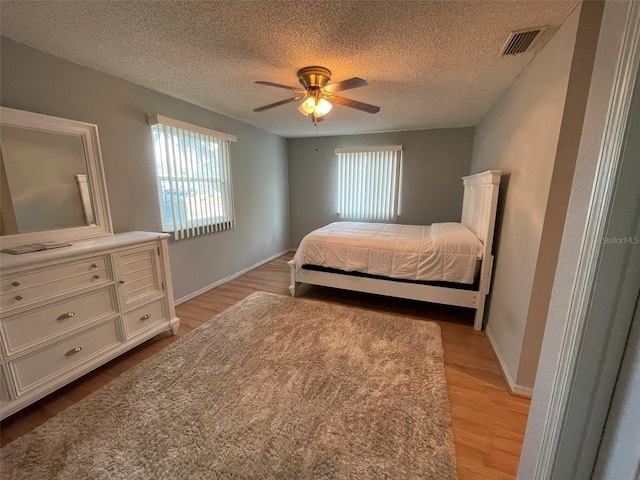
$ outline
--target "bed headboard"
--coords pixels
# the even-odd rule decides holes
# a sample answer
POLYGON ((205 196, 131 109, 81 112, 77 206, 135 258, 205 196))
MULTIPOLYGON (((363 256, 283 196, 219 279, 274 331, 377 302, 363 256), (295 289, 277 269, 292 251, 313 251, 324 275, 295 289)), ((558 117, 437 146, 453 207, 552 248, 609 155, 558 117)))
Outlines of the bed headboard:
POLYGON ((464 192, 462 216, 461 223, 475 233, 478 238, 482 241, 485 247, 485 252, 490 254, 493 241, 499 187, 502 170, 490 170, 480 173, 463 177, 464 192))

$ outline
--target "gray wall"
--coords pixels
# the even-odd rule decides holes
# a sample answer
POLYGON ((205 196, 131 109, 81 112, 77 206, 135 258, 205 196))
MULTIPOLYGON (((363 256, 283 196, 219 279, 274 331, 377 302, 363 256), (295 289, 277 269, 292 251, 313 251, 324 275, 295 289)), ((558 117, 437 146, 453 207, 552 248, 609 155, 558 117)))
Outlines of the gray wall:
POLYGON ((473 143, 474 128, 463 128, 394 132, 374 134, 298 139, 289 139, 288 144, 289 159, 290 217, 291 240, 293 247, 297 246, 304 235, 317 228, 340 219, 337 213, 337 159, 334 149, 342 147, 359 147, 403 145, 402 187, 400 201, 400 217, 397 223, 412 224, 427 224, 446 221, 460 221, 461 215, 463 191, 461 177, 469 174, 473 143))
POLYGON ((0 50, 2 67, 0 99, 3 106, 98 124, 99 133, 114 230, 120 232, 135 230, 160 231, 161 223, 155 179, 152 140, 146 115, 159 114, 235 135, 238 140, 231 148, 233 182, 237 227, 233 230, 170 243, 170 255, 175 296, 179 299, 252 265, 289 248, 287 158, 286 139, 193 105, 27 47, 3 37, 0 50))
POLYGON ((549 306, 568 206, 582 133, 583 122, 587 105, 604 2, 587 2, 581 6, 579 13, 579 25, 577 31, 560 133, 552 175, 531 296, 517 380, 519 384, 530 386, 534 384, 549 306))
MULTIPOLYGON (((535 374, 535 362, 530 362, 534 370, 523 376, 528 380, 520 384, 519 371, 532 290, 563 115, 580 9, 578 7, 565 22, 550 41, 492 108, 476 128, 471 172, 475 173, 489 169, 502 169, 504 177, 498 223, 498 236, 493 284, 487 308, 487 329, 497 354, 505 368, 511 384, 524 391, 532 387, 535 374)), ((537 351, 532 353, 537 361, 537 351)))

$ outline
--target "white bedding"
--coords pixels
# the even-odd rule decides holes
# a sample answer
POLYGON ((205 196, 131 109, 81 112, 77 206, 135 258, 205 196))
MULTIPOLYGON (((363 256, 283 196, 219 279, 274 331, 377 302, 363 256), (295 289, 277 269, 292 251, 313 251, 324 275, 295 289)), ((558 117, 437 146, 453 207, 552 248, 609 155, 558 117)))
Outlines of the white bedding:
POLYGON ((477 264, 482 257, 482 242, 468 229, 460 223, 437 223, 427 226, 388 224, 355 222, 335 222, 312 232, 304 237, 294 257, 296 266, 311 265, 338 269, 349 272, 355 271, 375 275, 380 275, 392 278, 425 281, 441 281, 470 284, 474 282, 477 264))

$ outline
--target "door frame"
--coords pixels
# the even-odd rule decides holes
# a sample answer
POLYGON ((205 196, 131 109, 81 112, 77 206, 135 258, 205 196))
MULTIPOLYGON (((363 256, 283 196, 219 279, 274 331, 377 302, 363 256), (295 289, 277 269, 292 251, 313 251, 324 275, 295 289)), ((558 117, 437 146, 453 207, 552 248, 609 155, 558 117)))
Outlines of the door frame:
MULTIPOLYGON (((613 214, 625 216, 625 212, 611 210, 622 164, 622 151, 627 133, 626 129, 640 58, 640 2, 632 0, 628 3, 615 74, 587 212, 574 282, 569 291, 567 315, 559 317, 557 322, 563 329, 560 339, 550 339, 549 344, 559 342, 557 350, 543 346, 538 374, 518 477, 522 479, 544 480, 558 478, 577 479, 590 478, 615 382, 615 373, 619 368, 633 312, 627 318, 619 311, 622 304, 628 301, 633 292, 621 292, 607 313, 595 308, 598 297, 598 280, 606 247, 603 241, 613 214), (593 369, 585 369, 594 351, 599 352, 600 367, 593 369)), ((606 254, 617 261, 638 257, 638 247, 630 243, 615 249, 609 249, 606 254)), ((608 278, 619 282, 629 275, 629 263, 619 262, 619 268, 607 271, 608 278)), ((632 205, 627 215, 634 215, 637 207, 632 205)), ((546 335, 551 334, 547 323, 546 335)))

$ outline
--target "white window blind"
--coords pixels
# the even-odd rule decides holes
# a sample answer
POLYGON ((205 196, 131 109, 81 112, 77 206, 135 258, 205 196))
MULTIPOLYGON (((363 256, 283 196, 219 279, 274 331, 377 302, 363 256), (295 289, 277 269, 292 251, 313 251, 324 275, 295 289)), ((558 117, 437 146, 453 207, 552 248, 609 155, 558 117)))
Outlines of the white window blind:
POLYGON ((234 136, 160 116, 153 116, 148 118, 152 129, 156 163, 156 173, 163 228, 164 232, 173 232, 177 239, 233 228, 235 223, 230 154, 230 143, 237 141, 234 136))
POLYGON ((401 161, 402 155, 402 146, 390 146, 365 149, 336 149, 335 153, 338 157, 338 212, 343 219, 356 220, 374 220, 379 221, 396 220, 398 216, 401 161))

